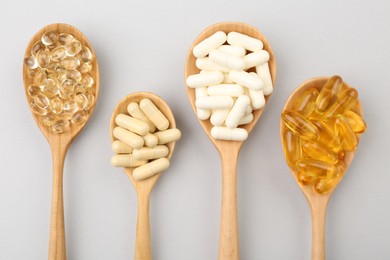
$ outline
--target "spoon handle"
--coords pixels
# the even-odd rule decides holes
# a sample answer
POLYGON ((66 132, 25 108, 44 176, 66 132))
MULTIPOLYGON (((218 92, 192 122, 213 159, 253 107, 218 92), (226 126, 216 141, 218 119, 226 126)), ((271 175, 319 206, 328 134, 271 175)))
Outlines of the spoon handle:
POLYGON ((66 152, 67 148, 61 149, 57 147, 52 147, 53 171, 53 180, 52 195, 51 216, 50 229, 49 252, 49 260, 66 260, 66 243, 65 239, 64 218, 63 195, 63 169, 66 152))
POLYGON ((135 260, 152 260, 151 251, 150 232, 149 215, 150 191, 144 191, 140 190, 142 191, 138 191, 138 215, 136 235, 135 260))
POLYGON ((326 259, 325 254, 325 230, 326 210, 327 204, 325 203, 318 203, 320 204, 312 205, 311 208, 312 230, 312 260, 324 260, 326 259))
POLYGON ((238 154, 234 153, 225 153, 221 156, 222 162, 222 197, 221 220, 220 229, 219 252, 219 260, 239 260, 239 250, 238 227, 237 204, 237 166, 238 154))

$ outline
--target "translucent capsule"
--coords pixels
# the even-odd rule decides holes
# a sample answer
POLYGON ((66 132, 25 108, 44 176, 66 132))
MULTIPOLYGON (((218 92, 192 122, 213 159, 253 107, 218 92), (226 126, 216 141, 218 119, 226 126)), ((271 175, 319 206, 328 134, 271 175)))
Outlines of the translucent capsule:
POLYGON ((42 91, 46 96, 50 98, 54 96, 58 95, 59 92, 58 83, 57 79, 52 77, 48 77, 50 78, 45 79, 42 86, 41 87, 42 91))
POLYGON ((283 148, 285 156, 287 163, 290 167, 294 168, 296 167, 296 163, 302 156, 301 142, 300 138, 296 135, 290 130, 286 129, 283 135, 283 148))
POLYGON ((333 129, 334 128, 329 127, 325 122, 318 120, 311 120, 314 126, 315 125, 318 130, 319 134, 317 141, 318 141, 327 146, 333 148, 331 149, 337 152, 340 150, 340 142, 333 129))
POLYGON ((83 46, 79 54, 80 57, 83 62, 90 62, 92 58, 92 53, 90 49, 88 47, 84 46, 83 46))
POLYGON ((76 82, 80 81, 81 79, 82 81, 82 76, 80 72, 77 70, 67 70, 64 76, 74 80, 76 82))
POLYGON ((30 69, 34 69, 38 67, 38 63, 35 57, 33 56, 29 56, 24 59, 24 64, 26 67, 26 68, 30 69))
POLYGON ((82 63, 78 68, 78 70, 82 73, 87 73, 91 71, 92 69, 92 64, 89 62, 84 62, 86 63, 82 63))
POLYGON ((63 46, 59 46, 55 48, 51 51, 50 56, 53 61, 59 61, 65 58, 66 56, 65 48, 63 46))
POLYGON ((61 98, 65 99, 69 98, 72 93, 73 95, 74 89, 74 80, 73 80, 69 78, 66 78, 62 80, 60 87, 60 91, 59 93, 61 98))
POLYGON ((77 104, 80 109, 87 109, 88 105, 88 100, 86 96, 82 93, 78 93, 74 96, 74 100, 77 104))
POLYGON ((299 160, 296 165, 298 171, 305 176, 306 176, 314 180, 320 178, 324 178, 335 171, 336 170, 336 166, 322 161, 310 158, 306 158, 299 160))
POLYGON ((52 126, 56 119, 56 116, 52 113, 50 112, 46 114, 43 118, 43 122, 45 126, 52 126))
POLYGON ((341 178, 342 177, 338 177, 334 178, 329 178, 321 179, 317 182, 315 183, 314 188, 317 193, 321 194, 325 194, 335 187, 341 178))
POLYGON ((51 110, 53 113, 58 115, 58 114, 62 113, 63 109, 63 105, 64 107, 62 100, 57 96, 53 98, 50 101, 50 106, 51 110))
POLYGON ((89 115, 88 111, 84 110, 81 110, 75 113, 74 114, 71 118, 71 122, 75 124, 80 124, 86 122, 89 116, 89 115))
POLYGON ((60 133, 64 132, 70 128, 70 122, 68 120, 64 120, 60 119, 55 121, 54 121, 51 127, 52 131, 55 133, 60 133))
POLYGON ((93 106, 95 103, 95 97, 92 93, 88 92, 86 92, 85 95, 87 97, 88 103, 87 109, 93 107, 93 106))
POLYGON ((69 112, 63 111, 62 113, 58 115, 59 119, 66 120, 71 120, 71 119, 73 115, 74 114, 69 112))
POLYGON ((48 111, 46 110, 48 109, 43 109, 38 106, 37 105, 34 100, 30 103, 30 107, 33 112, 34 113, 38 115, 46 115, 48 111))
POLYGON ((348 123, 351 127, 354 132, 357 133, 364 133, 366 130, 366 124, 362 117, 353 111, 351 110, 347 110, 343 114, 348 123))
POLYGON ((36 74, 37 70, 35 69, 27 69, 27 76, 30 78, 34 78, 36 74))
POLYGON ((39 108, 43 109, 47 109, 50 103, 50 102, 47 96, 46 97, 43 93, 39 93, 33 97, 33 99, 35 103, 39 108))
POLYGON ((47 68, 50 64, 50 54, 49 52, 45 50, 42 50, 37 53, 36 58, 38 65, 41 68, 47 68))
POLYGON ((48 46, 54 44, 58 39, 58 33, 54 31, 50 31, 46 32, 42 35, 41 40, 43 44, 48 46))
POLYGON ((66 69, 69 70, 73 70, 79 67, 80 65, 80 60, 76 58, 72 57, 68 57, 61 61, 61 65, 66 69))
POLYGON ((65 43, 65 47, 66 53, 67 55, 72 57, 76 55, 81 51, 82 47, 82 45, 78 40, 74 39, 72 40, 66 44, 65 43))
POLYGON ((339 97, 333 105, 328 109, 324 112, 323 116, 328 119, 338 114, 342 114, 345 111, 352 107, 355 103, 357 99, 358 95, 358 93, 356 89, 352 88, 348 88, 341 92, 341 93, 339 97))
POLYGON ((319 134, 317 128, 308 120, 296 112, 291 110, 287 110, 282 113, 282 119, 285 124, 292 132, 300 137, 305 139, 308 140, 312 140, 317 139, 317 138, 319 134))
POLYGON ((77 104, 74 100, 70 100, 66 102, 65 103, 64 101, 63 110, 72 114, 76 112, 79 108, 77 104))
POLYGON ((294 105, 294 110, 299 113, 304 117, 306 118, 310 115, 311 115, 314 109, 315 109, 317 96, 318 96, 319 92, 316 88, 313 88, 306 90, 297 100, 294 105))
POLYGON ((89 87, 93 85, 94 83, 94 81, 92 77, 88 74, 83 74, 82 76, 82 80, 81 78, 80 83, 86 86, 87 87, 89 87))
POLYGON ((34 80, 34 84, 39 86, 43 84, 44 81, 48 78, 48 74, 46 70, 38 70, 36 74, 35 75, 34 80))
POLYGON ((338 159, 338 158, 337 154, 330 149, 325 145, 315 141, 304 141, 302 145, 302 149, 305 154, 314 159, 320 160, 333 165, 337 163, 338 159))
POLYGON ((33 56, 37 56, 36 55, 40 50, 44 50, 45 49, 45 45, 40 41, 38 41, 35 43, 34 44, 31 49, 31 53, 33 56))
POLYGON ((74 92, 77 93, 85 93, 87 90, 86 86, 78 82, 74 84, 74 92))
POLYGON ((350 126, 344 116, 340 115, 335 116, 337 117, 332 118, 331 123, 334 127, 335 135, 338 136, 341 143, 342 147, 345 151, 352 151, 356 149, 358 144, 358 141, 355 134, 350 126))
POLYGON ((74 37, 70 34, 65 33, 61 33, 58 38, 58 41, 60 45, 64 46, 71 42, 72 40, 73 42, 74 37))
POLYGON ((336 102, 338 96, 342 89, 343 85, 343 81, 341 77, 336 75, 329 78, 329 79, 322 88, 316 100, 316 109, 318 113, 322 114, 336 102))
POLYGON ((301 173, 300 171, 297 176, 298 181, 304 185, 307 185, 312 184, 315 179, 311 177, 301 173))
POLYGON ((29 87, 28 85, 27 91, 28 95, 33 96, 34 96, 41 92, 41 90, 38 86, 34 85, 30 85, 29 87))

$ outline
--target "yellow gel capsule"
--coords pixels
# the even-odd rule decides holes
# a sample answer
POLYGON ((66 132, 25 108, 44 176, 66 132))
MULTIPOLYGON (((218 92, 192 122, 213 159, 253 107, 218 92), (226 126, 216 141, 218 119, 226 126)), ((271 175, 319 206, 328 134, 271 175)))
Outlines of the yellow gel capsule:
POLYGON ((305 158, 300 160, 299 160, 296 165, 299 172, 304 175, 313 179, 321 178, 325 178, 330 173, 335 171, 336 166, 322 161, 310 158, 305 158))
POLYGON ((45 50, 42 50, 37 53, 36 58, 38 64, 40 68, 47 68, 50 64, 50 54, 49 52, 45 50))
POLYGON ((317 89, 316 88, 312 88, 307 90, 297 99, 297 100, 294 106, 294 110, 302 115, 302 116, 306 118, 312 113, 315 108, 316 104, 316 100, 319 93, 317 89))
POLYGON ((67 120, 63 120, 61 119, 54 122, 53 123, 51 127, 52 127, 52 131, 56 133, 60 133, 64 132, 70 128, 70 122, 67 120))
POLYGON ((73 114, 73 116, 71 118, 71 122, 75 124, 81 124, 87 121, 87 120, 89 116, 89 115, 88 111, 82 110, 80 110, 73 114))
POLYGON ((348 110, 344 112, 344 116, 354 132, 360 134, 365 132, 366 130, 366 124, 362 117, 353 111, 352 110, 348 110))
POLYGON ((316 139, 318 135, 318 131, 316 127, 308 120, 296 112, 291 110, 287 110, 282 113, 282 119, 285 124, 292 132, 300 137, 308 140, 312 140, 316 139))
POLYGON ((358 93, 356 89, 352 88, 348 88, 341 92, 341 93, 339 97, 333 105, 323 113, 324 118, 328 119, 338 114, 342 114, 345 111, 352 107, 355 103, 357 99, 358 95, 358 93))
POLYGON ((298 181, 304 185, 308 185, 313 183, 315 179, 312 178, 301 173, 298 173, 298 181))
POLYGON ((340 142, 333 129, 326 124, 325 122, 318 120, 311 120, 311 122, 315 125, 318 130, 319 134, 317 141, 318 141, 327 146, 332 148, 333 151, 338 152, 340 149, 340 142))
POLYGON ((333 118, 331 122, 333 125, 335 133, 338 136, 341 143, 342 148, 346 151, 352 151, 356 149, 357 147, 358 142, 355 134, 343 115, 337 115, 337 116, 333 118))
POLYGON ((338 159, 338 158, 337 154, 330 149, 325 145, 315 141, 307 141, 302 144, 302 149, 305 154, 314 159, 315 159, 326 162, 333 165, 337 163, 338 159))
POLYGON ((296 163, 302 156, 301 142, 299 137, 292 132, 291 130, 287 129, 286 130, 283 136, 283 140, 284 144, 283 147, 284 152, 287 163, 290 167, 295 168, 296 164, 296 163))
POLYGON ((27 88, 27 92, 30 96, 34 96, 41 92, 41 90, 38 86, 32 85, 31 85, 27 88))
POLYGON ((43 34, 41 38, 42 43, 47 46, 54 44, 58 39, 58 33, 54 31, 48 31, 43 34))
POLYGON ((333 105, 336 101, 340 92, 341 92, 343 85, 343 81, 341 77, 336 75, 329 78, 329 79, 325 84, 321 90, 316 100, 316 111, 320 114, 324 113, 327 109, 333 105))

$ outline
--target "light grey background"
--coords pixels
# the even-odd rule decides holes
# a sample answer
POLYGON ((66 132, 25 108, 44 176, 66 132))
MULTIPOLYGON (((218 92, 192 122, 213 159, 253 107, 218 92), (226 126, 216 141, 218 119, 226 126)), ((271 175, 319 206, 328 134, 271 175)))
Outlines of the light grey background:
POLYGON ((327 220, 327 255, 329 260, 390 260, 390 197, 389 116, 390 4, 389 0, 373 1, 316 1, 308 0, 286 1, 272 0, 208 1, 84 1, 70 0, 58 1, 36 0, 31 1, 3 1, 0 10, 0 86, 1 147, 0 202, 0 260, 36 260, 47 259, 51 189, 51 157, 48 145, 32 118, 24 95, 21 71, 24 51, 30 38, 43 26, 56 22, 66 22, 80 29, 92 43, 100 63, 101 81, 100 98, 92 118, 70 148, 65 164, 64 191, 68 260, 117 260, 133 258, 137 209, 136 193, 123 171, 110 166, 109 118, 117 102, 127 94, 138 91, 151 91, 163 97, 171 107, 183 135, 175 150, 170 169, 166 171, 153 192, 151 207, 151 224, 153 255, 155 260, 217 260, 221 190, 221 169, 219 156, 192 113, 186 94, 183 76, 184 61, 191 43, 203 29, 212 24, 223 21, 243 21, 260 29, 272 45, 277 60, 277 82, 275 90, 264 114, 242 149, 239 164, 239 223, 241 260, 273 259, 294 260, 311 259, 311 229, 309 209, 303 195, 296 185, 284 160, 279 137, 279 117, 284 103, 293 89, 306 79, 317 76, 340 74, 351 85, 358 89, 369 131, 362 137, 354 162, 329 204, 327 220))

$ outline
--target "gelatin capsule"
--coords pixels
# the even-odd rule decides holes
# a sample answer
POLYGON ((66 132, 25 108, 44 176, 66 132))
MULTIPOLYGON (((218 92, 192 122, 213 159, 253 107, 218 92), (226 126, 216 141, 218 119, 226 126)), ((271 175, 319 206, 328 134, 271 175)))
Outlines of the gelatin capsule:
POLYGON ((248 135, 248 133, 245 129, 241 128, 235 128, 233 129, 225 127, 220 127, 214 126, 211 130, 211 135, 214 139, 223 140, 239 141, 243 141, 247 139, 248 135))
POLYGON ((321 194, 325 194, 332 190, 337 184, 341 179, 341 176, 340 176, 333 178, 329 178, 321 179, 314 185, 314 189, 317 193, 321 194))
POLYGON ((80 72, 81 73, 87 73, 91 71, 92 69, 92 64, 89 62, 85 62, 87 63, 82 63, 78 68, 78 69, 80 72))
POLYGON ((83 46, 79 54, 81 60, 86 63, 86 62, 90 62, 92 58, 92 54, 91 50, 87 47, 85 46, 83 46))
POLYGON ((301 141, 299 137, 292 132, 291 130, 287 129, 286 128, 283 134, 283 148, 285 156, 287 163, 291 168, 295 168, 296 166, 297 161, 301 159, 302 157, 301 141))
POLYGON ((43 122, 45 126, 52 126, 56 119, 56 116, 50 112, 46 114, 43 118, 43 122))
POLYGON ((163 131, 159 131, 153 134, 158 138, 158 144, 165 144, 179 140, 181 137, 181 133, 179 129, 174 128, 163 131))
POLYGON ((308 185, 313 183, 315 179, 314 179, 299 172, 297 176, 298 181, 302 184, 304 185, 308 185))
POLYGON ((29 78, 34 78, 36 74, 37 70, 35 69, 27 69, 27 74, 29 78))
POLYGON ((142 180, 148 178, 169 168, 170 164, 169 160, 166 158, 160 158, 158 159, 138 167, 134 169, 133 174, 132 172, 133 177, 137 180, 142 180))
POLYGON ((34 84, 39 86, 43 84, 43 83, 48 77, 48 72, 45 70, 38 70, 34 78, 34 84))
POLYGON ((305 118, 309 117, 315 109, 317 96, 318 96, 319 92, 316 88, 312 88, 307 90, 299 97, 294 105, 294 110, 299 113, 305 118))
POLYGON ((72 93, 73 95, 75 85, 74 84, 74 80, 73 80, 69 78, 65 78, 61 83, 60 88, 59 87, 60 92, 59 93, 61 98, 65 99, 69 98, 72 93))
POLYGON ((296 164, 297 169, 300 173, 313 179, 321 178, 325 178, 328 174, 329 173, 331 173, 335 171, 336 166, 322 161, 310 158, 306 158, 299 160, 296 164))
POLYGON ((83 93, 87 92, 87 87, 84 85, 78 82, 74 84, 74 92, 77 93, 83 93))
POLYGON ((73 39, 65 45, 66 54, 71 57, 75 56, 76 55, 81 51, 82 47, 82 45, 78 40, 74 39, 73 39))
POLYGON ((51 111, 55 114, 57 114, 57 115, 61 113, 62 113, 63 109, 63 105, 64 107, 62 100, 57 96, 53 98, 52 98, 50 102, 51 111))
POLYGON ((238 126, 239 122, 245 115, 246 108, 250 105, 250 99, 249 97, 245 95, 241 95, 236 101, 233 106, 228 115, 225 121, 226 126, 229 128, 235 128, 238 126))
POLYGON ((83 95, 85 95, 88 101, 88 104, 87 109, 92 108, 95 103, 95 97, 92 93, 88 92, 87 92, 83 95))
POLYGON ((49 52, 45 50, 42 50, 38 52, 36 56, 36 60, 40 68, 47 68, 50 64, 50 54, 49 52))
POLYGON ((54 31, 48 31, 43 34, 41 38, 42 43, 47 46, 54 44, 58 39, 58 33, 54 31))
POLYGON ((57 120, 52 124, 51 128, 54 133, 61 133, 67 131, 70 127, 70 122, 68 120, 64 120, 60 119, 58 120, 57 120))
POLYGON ((243 70, 245 66, 245 62, 244 59, 216 49, 212 50, 211 50, 209 54, 209 58, 212 62, 222 66, 227 67, 233 70, 239 70, 237 71, 243 70))
POLYGON ((331 124, 333 125, 336 136, 338 136, 341 143, 342 147, 345 151, 352 151, 356 149, 358 144, 358 141, 355 134, 343 115, 338 115, 333 118, 332 119, 331 124))
POLYGON ((86 86, 87 87, 89 87, 93 85, 94 83, 94 81, 92 77, 88 74, 83 74, 80 83, 86 86))
POLYGON ((65 33, 61 33, 58 38, 58 41, 60 45, 64 46, 71 42, 72 40, 73 42, 74 37, 70 34, 65 33))
POLYGON ((137 134, 143 136, 149 133, 149 127, 147 123, 143 121, 124 114, 119 114, 115 117, 115 121, 117 125, 137 134))
POLYGON ((317 129, 312 123, 296 112, 291 110, 287 110, 282 113, 282 119, 286 126, 295 134, 304 139, 308 140, 312 140, 317 139, 317 138, 319 134, 317 129))
POLYGON ((87 121, 88 117, 89 117, 89 113, 85 110, 80 110, 73 114, 73 115, 70 120, 71 120, 72 123, 77 124, 81 124, 87 121))
POLYGON ((112 148, 113 152, 117 153, 118 154, 127 154, 131 153, 133 149, 129 146, 123 142, 118 140, 115 140, 112 144, 112 148))
POLYGON ((57 95, 59 92, 58 83, 57 79, 51 77, 45 79, 42 86, 41 87, 42 91, 46 96, 50 98, 57 95))
POLYGON ((169 151, 168 147, 164 145, 158 145, 152 148, 150 147, 145 147, 138 149, 134 149, 132 154, 133 154, 134 159, 139 160, 147 160, 161 158, 165 157, 168 155, 169 151))
POLYGON ((39 108, 43 109, 47 109, 49 106, 50 102, 47 96, 46 96, 42 93, 37 93, 39 94, 35 95, 33 99, 35 103, 39 108))
POLYGON ((193 49, 193 55, 197 58, 202 58, 209 54, 210 51, 219 47, 224 43, 225 43, 227 38, 226 33, 222 31, 218 31, 212 35, 196 45, 193 49))
POLYGON ((30 69, 34 69, 38 67, 38 63, 35 57, 33 56, 29 56, 24 59, 24 64, 26 67, 26 68, 30 69))
POLYGON ((158 142, 158 138, 153 134, 149 133, 143 136, 144 140, 144 142, 145 146, 149 147, 153 147, 157 146, 158 142))
POLYGON ((34 85, 30 85, 27 89, 27 91, 28 95, 33 96, 34 96, 41 92, 41 90, 38 86, 34 85))
POLYGON ((365 132, 366 130, 366 124, 362 117, 353 111, 352 110, 348 110, 344 112, 344 116, 354 132, 360 134, 365 132))
POLYGON ((76 58, 72 57, 68 57, 61 61, 61 63, 60 63, 65 69, 69 70, 73 70, 79 67, 80 65, 80 60, 76 58))
POLYGON ((145 122, 149 125, 149 132, 151 133, 155 132, 156 128, 154 124, 151 122, 140 108, 138 103, 134 102, 132 102, 128 105, 127 109, 128 113, 133 117, 141 120, 145 122))
POLYGON ((317 141, 318 141, 327 146, 333 148, 331 149, 337 153, 340 149, 341 144, 338 138, 333 129, 334 128, 329 127, 325 122, 318 120, 311 120, 314 126, 315 125, 318 130, 319 134, 317 141))
POLYGON ((81 73, 77 70, 67 70, 64 76, 74 80, 76 82, 80 81, 82 78, 82 77, 81 73))
POLYGON ((140 136, 125 129, 121 127, 115 127, 113 131, 113 133, 114 137, 130 146, 134 149, 138 149, 143 147, 144 145, 144 139, 140 136))
POLYGON ((319 114, 323 113, 335 103, 343 87, 343 81, 341 77, 336 75, 331 77, 330 77, 328 81, 325 83, 320 92, 316 100, 316 109, 319 114))
POLYGON ((74 100, 70 100, 66 102, 64 102, 63 109, 66 112, 72 113, 72 114, 76 112, 79 108, 77 104, 74 100))
POLYGON ((263 42, 260 40, 241 33, 236 32, 232 31, 234 32, 229 32, 227 36, 227 41, 230 45, 237 46, 241 46, 250 51, 254 52, 259 51, 263 49, 263 42))
POLYGON ((338 158, 337 154, 330 149, 325 145, 315 141, 304 141, 302 145, 302 149, 305 154, 314 159, 326 162, 333 165, 337 163, 338 159, 338 158))
POLYGON ((74 102, 75 100, 79 108, 85 110, 83 109, 87 109, 88 105, 88 100, 86 96, 82 93, 77 93, 74 97, 74 102))
POLYGON ((147 163, 147 161, 145 160, 139 161, 141 160, 135 160, 133 156, 130 154, 121 154, 119 155, 114 155, 111 159, 111 164, 116 167, 137 167, 143 165, 147 163))
MULTIPOLYGON (((218 110, 213 110, 213 112, 210 118, 210 121, 213 126, 222 126, 224 123, 230 111, 229 109, 216 109, 218 110)), ((211 110, 206 110, 209 111, 211 110)))
POLYGON ((37 56, 36 55, 40 50, 44 50, 45 49, 45 45, 40 41, 39 41, 35 43, 34 44, 31 49, 31 53, 33 56, 37 56))
POLYGON ((74 114, 69 112, 63 111, 62 113, 58 115, 59 119, 66 120, 71 120, 71 119, 73 115, 74 114))
POLYGON ((38 115, 46 115, 48 111, 46 110, 48 109, 43 109, 36 105, 36 104, 33 100, 30 104, 30 107, 33 112, 38 115))
POLYGON ((353 106, 357 100, 358 94, 357 90, 353 88, 348 88, 341 92, 341 93, 339 97, 336 101, 329 109, 324 112, 323 116, 328 119, 338 114, 343 114, 343 112, 347 110, 353 106))
POLYGON ((65 58, 66 57, 65 48, 63 46, 59 46, 55 48, 51 51, 51 52, 50 56, 53 61, 59 61, 65 58))
POLYGON ((168 120, 165 116, 155 105, 150 99, 142 99, 140 103, 140 108, 154 125, 160 130, 164 130, 168 129, 169 125, 169 121, 168 120))

